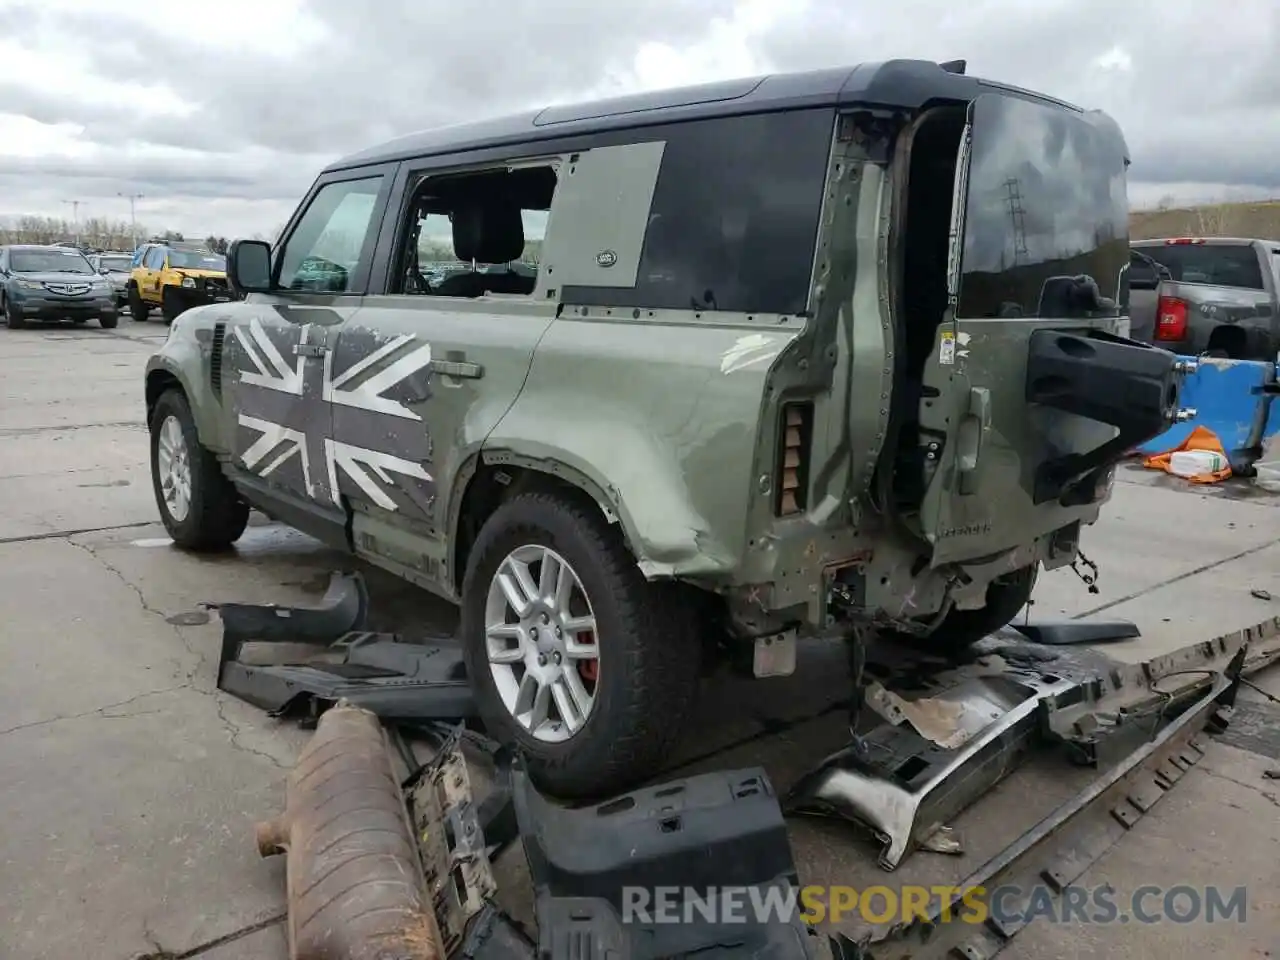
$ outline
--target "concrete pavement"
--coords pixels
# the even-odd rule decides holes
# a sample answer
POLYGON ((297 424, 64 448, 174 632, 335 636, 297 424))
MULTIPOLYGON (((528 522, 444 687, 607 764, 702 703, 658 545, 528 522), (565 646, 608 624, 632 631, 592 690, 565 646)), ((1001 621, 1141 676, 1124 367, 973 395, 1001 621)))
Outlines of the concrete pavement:
MULTIPOLYGON (((194 558, 172 549, 155 520, 142 419, 142 362, 164 336, 163 326, 124 321, 119 329, 0 330, 0 616, 0 815, 0 956, 8 960, 133 960, 165 957, 274 960, 284 957, 282 861, 257 859, 252 823, 280 811, 284 776, 307 735, 213 689, 218 622, 198 623, 200 600, 306 602, 316 599, 339 557, 301 536, 257 520, 233 555, 194 558)), ((1045 576, 1036 594, 1037 614, 1083 615, 1092 610, 1136 620, 1144 638, 1107 649, 1110 655, 1137 660, 1280 613, 1280 501, 1170 484, 1168 478, 1125 469, 1106 520, 1087 532, 1083 548, 1102 570, 1096 596, 1066 570, 1045 576)), ((1142 883, 1254 884, 1249 923, 1236 931, 1207 925, 1086 929, 1041 924, 1021 936, 1010 952, 1017 958, 1133 955, 1259 957, 1280 939, 1275 893, 1258 882, 1276 876, 1278 784, 1262 774, 1280 763, 1280 709, 1249 692, 1241 719, 1196 771, 1093 871, 1091 880, 1130 889, 1142 883)), ((673 762, 686 770, 763 763, 781 787, 844 735, 838 717, 819 715, 843 694, 831 650, 806 649, 796 678, 758 683, 719 681, 706 690, 693 731, 673 762)), ((1076 786, 1060 769, 1032 767, 1020 773, 957 823, 970 861, 990 855, 1076 786)), ((813 823, 795 831, 794 842, 806 882, 880 883, 889 878, 868 867, 871 851, 840 824, 813 823)), ((382 627, 450 631, 454 613, 420 592, 372 571, 370 581, 382 627)), ((921 853, 892 878, 895 883, 954 874, 955 862, 921 853)), ((515 885, 523 866, 511 855, 498 868, 512 901, 528 902, 515 885)))

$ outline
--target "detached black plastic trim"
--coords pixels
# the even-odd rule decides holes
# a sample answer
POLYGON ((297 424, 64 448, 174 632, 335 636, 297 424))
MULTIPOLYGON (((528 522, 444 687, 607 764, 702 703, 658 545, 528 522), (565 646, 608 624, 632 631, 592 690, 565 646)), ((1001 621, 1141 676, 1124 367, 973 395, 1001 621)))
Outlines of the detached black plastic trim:
POLYGON ((1057 499, 1069 506, 1092 502, 1102 473, 1135 447, 1167 430, 1173 423, 1178 404, 1180 382, 1174 354, 1141 342, 1098 331, 1076 332, 1040 328, 1031 335, 1028 352, 1025 400, 1119 428, 1117 437, 1086 453, 1071 453, 1049 459, 1038 466, 1034 477, 1033 502, 1038 504, 1057 499))
POLYGON ((511 773, 514 807, 535 891, 540 957, 555 960, 594 958, 645 960, 693 955, 711 960, 748 956, 757 960, 812 960, 817 941, 804 922, 798 904, 789 916, 758 917, 746 909, 737 920, 701 914, 685 894, 726 895, 733 889, 744 895, 741 903, 794 903, 799 891, 795 865, 780 805, 765 772, 758 768, 715 772, 645 787, 601 804, 571 809, 542 796, 518 767, 511 773), (655 897, 663 887, 678 893, 675 902, 658 904, 655 897), (683 922, 669 923, 668 910, 683 922))

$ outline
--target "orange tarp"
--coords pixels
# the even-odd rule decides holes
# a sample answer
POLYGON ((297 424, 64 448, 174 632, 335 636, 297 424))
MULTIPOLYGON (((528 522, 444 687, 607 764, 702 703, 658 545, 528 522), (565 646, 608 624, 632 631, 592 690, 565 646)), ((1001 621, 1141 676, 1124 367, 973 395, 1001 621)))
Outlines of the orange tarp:
MULTIPOLYGON (((1224 460, 1228 459, 1224 448, 1214 432, 1202 426, 1197 426, 1180 445, 1163 453, 1145 458, 1143 462, 1144 467, 1171 472, 1170 463, 1173 454, 1182 451, 1208 451, 1221 454, 1224 460)), ((1230 467, 1226 465, 1221 471, 1183 478, 1196 483, 1215 483, 1229 478, 1232 474, 1230 467)))

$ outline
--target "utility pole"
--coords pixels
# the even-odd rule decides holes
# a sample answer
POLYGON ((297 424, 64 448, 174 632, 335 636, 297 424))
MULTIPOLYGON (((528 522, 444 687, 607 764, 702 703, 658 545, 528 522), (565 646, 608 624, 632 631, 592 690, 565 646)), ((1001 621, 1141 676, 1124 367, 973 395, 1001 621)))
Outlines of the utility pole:
POLYGON ((73 238, 77 245, 80 243, 79 210, 81 202, 77 200, 64 200, 63 203, 72 206, 72 218, 73 238))
POLYGON ((138 246, 138 241, 136 225, 135 204, 137 200, 143 199, 144 195, 140 193, 132 194, 127 194, 120 191, 119 196, 125 198, 129 201, 130 213, 130 228, 132 245, 132 249, 136 250, 138 246))
POLYGON ((1025 211, 1018 178, 1009 178, 1004 183, 1006 191, 1005 200, 1011 221, 1014 258, 1014 267, 1028 260, 1028 251, 1026 243, 1025 211))

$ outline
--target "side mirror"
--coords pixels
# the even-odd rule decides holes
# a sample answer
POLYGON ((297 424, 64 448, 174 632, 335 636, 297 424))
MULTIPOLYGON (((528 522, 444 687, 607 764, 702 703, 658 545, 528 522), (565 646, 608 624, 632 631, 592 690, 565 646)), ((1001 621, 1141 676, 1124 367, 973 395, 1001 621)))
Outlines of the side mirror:
POLYGON ((271 247, 266 242, 257 240, 236 240, 230 245, 227 255, 227 276, 232 292, 239 296, 247 294, 268 292, 271 288, 271 247))

